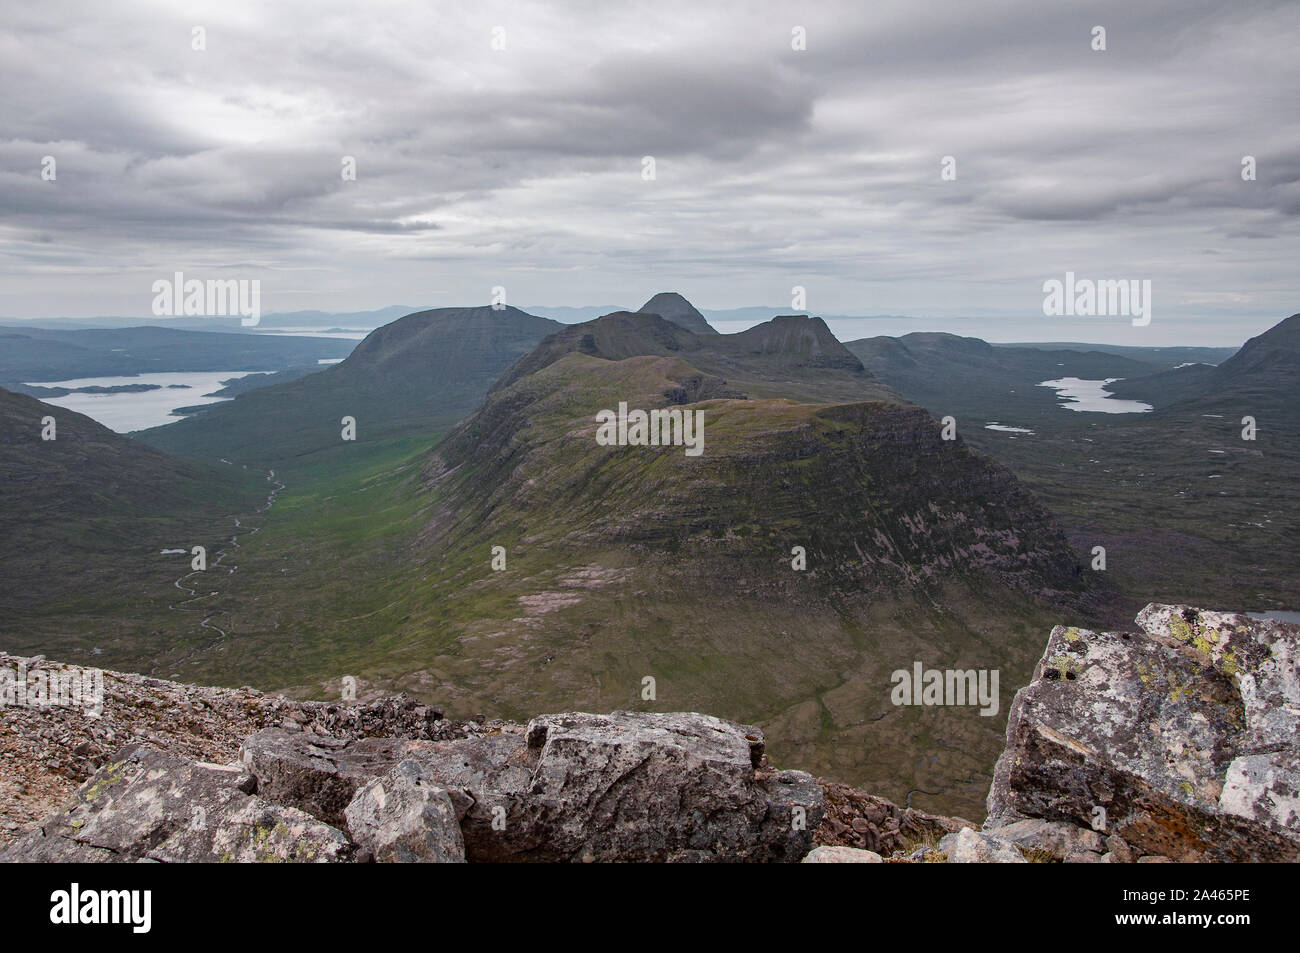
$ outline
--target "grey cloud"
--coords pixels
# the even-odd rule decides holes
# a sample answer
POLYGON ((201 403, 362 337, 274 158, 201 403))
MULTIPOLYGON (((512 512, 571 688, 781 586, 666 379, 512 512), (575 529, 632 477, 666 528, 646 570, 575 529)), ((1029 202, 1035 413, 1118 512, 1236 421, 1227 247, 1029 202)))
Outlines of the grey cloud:
MULTIPOLYGON (((760 3, 711 8, 680 1, 645 8, 589 3, 542 9, 503 3, 374 9, 343 2, 230 3, 197 16, 178 8, 56 3, 0 13, 0 272, 12 311, 42 314, 148 311, 135 290, 157 268, 239 261, 244 271, 322 273, 319 301, 297 294, 283 306, 370 309, 398 300, 481 300, 490 285, 509 283, 512 299, 578 305, 687 283, 709 308, 782 300, 795 282, 808 286, 812 307, 834 313, 1025 314, 1043 277, 1060 271, 1148 273, 1195 327, 1229 327, 1213 296, 1225 287, 1249 297, 1250 321, 1294 312, 1295 282, 1279 263, 1299 257, 1300 163, 1293 112, 1300 81, 1300 11, 1295 4, 1001 0, 994 3, 760 3), (188 49, 192 17, 208 28, 207 52, 188 49), (489 29, 502 23, 510 34, 506 53, 489 49, 489 29), (58 183, 38 179, 43 154, 59 158, 58 183), (1108 52, 1087 49, 1092 25, 1107 26, 1108 52), (1239 159, 1257 156, 1259 181, 1241 182, 1239 159), (939 159, 957 156, 958 180, 940 181, 939 159), (808 51, 790 50, 790 28, 807 26, 808 51), (358 181, 340 180, 341 156, 356 156, 358 181), (656 156, 658 179, 642 181, 640 156, 656 156), (1251 254, 1232 246, 1248 235, 1251 254)), ((269 279, 264 308, 281 308, 269 279)))

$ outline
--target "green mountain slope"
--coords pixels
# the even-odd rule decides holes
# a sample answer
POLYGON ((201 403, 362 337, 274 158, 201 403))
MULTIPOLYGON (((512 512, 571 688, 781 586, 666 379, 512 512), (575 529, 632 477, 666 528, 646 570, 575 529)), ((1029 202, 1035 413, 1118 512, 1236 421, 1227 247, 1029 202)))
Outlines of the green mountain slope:
POLYGON ((301 467, 308 456, 325 451, 337 456, 413 433, 440 433, 474 409, 502 370, 561 325, 511 308, 438 309, 409 315, 370 333, 345 361, 316 375, 251 391, 186 420, 137 434, 140 440, 171 453, 210 460, 224 458, 255 466, 301 467), (344 442, 342 420, 346 416, 356 420, 356 441, 344 442))
MULTIPOLYGON (((78 656, 93 646, 109 646, 124 623, 166 614, 166 602, 181 597, 171 583, 189 568, 189 548, 200 544, 214 551, 233 525, 229 514, 254 509, 266 490, 265 476, 230 467, 213 468, 173 458, 113 432, 82 415, 0 389, 0 615, 0 642, 9 650, 54 651, 56 646, 78 656), (55 418, 55 440, 42 440, 43 418, 55 418), (185 554, 160 554, 167 548, 185 549, 185 554), (79 628, 87 632, 85 639, 71 635, 79 628)), ((143 641, 131 647, 134 659, 149 650, 143 641)))
POLYGON ((681 357, 633 357, 614 362, 572 353, 492 394, 481 410, 450 435, 424 471, 430 507, 418 548, 432 602, 424 610, 435 653, 417 672, 390 672, 394 685, 423 688, 458 708, 547 706, 707 707, 764 723, 778 758, 795 756, 831 774, 869 782, 899 797, 924 789, 948 806, 978 798, 982 772, 999 745, 998 720, 969 709, 902 709, 889 700, 890 673, 913 666, 997 668, 1012 691, 1036 656, 1038 621, 1046 616, 1094 617, 1105 610, 1106 590, 1081 569, 1057 525, 1006 471, 957 442, 942 440, 938 426, 924 410, 887 403, 811 404, 782 399, 714 399, 680 405, 705 415, 705 452, 693 459, 679 447, 606 447, 595 441, 595 413, 622 401, 636 408, 670 407, 680 382, 701 372, 681 357), (657 697, 650 706, 639 696, 646 677, 655 678, 657 697), (505 571, 491 569, 492 545, 509 554, 505 571), (796 545, 807 553, 807 571, 792 568, 796 545), (936 755, 919 767, 913 754, 924 745, 936 755))
POLYGON ((1294 398, 1300 381, 1300 313, 1289 317, 1262 334, 1250 339, 1231 357, 1216 367, 1199 364, 1117 383, 1111 390, 1118 396, 1148 401, 1158 408, 1177 407, 1188 412, 1219 413, 1241 417, 1249 414, 1266 427, 1280 428, 1300 438, 1300 402, 1294 398))
POLYGON ((1120 355, 1100 351, 1044 350, 1026 347, 996 347, 982 340, 943 333, 914 333, 898 337, 876 337, 849 342, 845 347, 861 360, 868 371, 911 401, 926 407, 937 416, 953 415, 969 438, 989 422, 1033 428, 1045 419, 1053 420, 1060 414, 1056 390, 1038 385, 1043 381, 1071 377, 1094 380, 1150 375, 1152 365, 1120 355))
POLYGON ((292 494, 241 560, 242 581, 220 600, 231 637, 199 664, 216 673, 260 672, 258 680, 328 697, 342 674, 358 676, 365 690, 405 690, 459 713, 517 714, 540 708, 705 708, 765 724, 776 755, 934 806, 975 810, 1000 744, 1004 708, 1040 653, 1042 627, 1062 615, 1085 621, 1106 612, 1108 591, 1081 568, 1055 523, 1006 470, 942 435, 926 411, 889 402, 807 403, 781 398, 706 397, 730 387, 681 356, 640 355, 610 360, 572 351, 550 359, 554 338, 538 347, 538 370, 501 385, 416 469, 414 457, 322 491, 334 515, 325 523, 292 494), (928 667, 997 668, 1002 676, 999 717, 983 717, 973 708, 899 708, 890 703, 890 673, 919 661, 928 667), (681 447, 610 447, 595 441, 596 413, 624 402, 638 408, 704 412, 704 453, 690 458, 681 447), (492 569, 494 546, 505 549, 506 569, 492 569), (792 567, 796 545, 806 551, 807 570, 792 567), (655 678, 655 699, 642 698, 645 677, 655 678), (918 765, 914 754, 924 746, 934 756, 918 765))

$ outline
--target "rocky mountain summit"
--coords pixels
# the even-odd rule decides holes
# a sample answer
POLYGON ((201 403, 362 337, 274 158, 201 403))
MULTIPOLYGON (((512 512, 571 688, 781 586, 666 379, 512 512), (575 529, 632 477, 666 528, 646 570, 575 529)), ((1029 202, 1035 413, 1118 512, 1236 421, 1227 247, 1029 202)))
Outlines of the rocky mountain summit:
MULTIPOLYGON (((1056 626, 1031 683, 1016 695, 983 826, 900 807, 876 796, 770 764, 760 729, 696 713, 544 714, 525 724, 486 720, 448 721, 438 710, 401 696, 361 705, 295 701, 254 691, 200 688, 134 675, 105 672, 102 710, 7 707, 0 722, 0 861, 449 862, 477 861, 1040 862, 1282 861, 1300 859, 1300 626, 1227 613, 1152 604, 1139 615, 1135 632, 1099 632, 1056 626)), ((0 655, 0 666, 67 675, 73 667, 0 655)))

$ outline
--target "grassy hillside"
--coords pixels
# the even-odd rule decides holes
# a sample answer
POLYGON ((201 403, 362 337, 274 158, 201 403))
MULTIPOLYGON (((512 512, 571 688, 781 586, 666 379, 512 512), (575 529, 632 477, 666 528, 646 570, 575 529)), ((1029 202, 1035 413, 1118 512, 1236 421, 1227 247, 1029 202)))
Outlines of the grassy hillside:
POLYGON ((1217 366, 1196 365, 1120 382, 1112 389, 1118 396, 1146 400, 1158 408, 1176 408, 1188 413, 1220 413, 1238 418, 1250 414, 1265 428, 1282 431, 1300 439, 1300 402, 1294 398, 1300 381, 1300 313, 1286 319, 1264 333, 1247 341, 1234 355, 1217 366))
POLYGON ((878 337, 848 342, 846 348, 861 360, 868 371, 909 400, 925 407, 937 416, 953 415, 967 436, 991 422, 1031 428, 1061 417, 1056 390, 1038 385, 1043 381, 1071 377, 1092 380, 1151 375, 1151 365, 1131 358, 1101 351, 1041 350, 1025 347, 997 347, 978 339, 940 333, 913 333, 898 338, 878 337))
POLYGON ((0 389, 0 581, 0 642, 8 651, 41 651, 75 660, 94 647, 109 649, 125 627, 135 634, 130 658, 142 667, 150 656, 149 627, 168 623, 166 603, 179 595, 171 583, 189 567, 189 548, 198 544, 215 550, 232 525, 230 514, 254 509, 265 492, 265 480, 236 467, 213 468, 173 458, 114 433, 82 415, 0 389), (55 440, 41 440, 42 419, 49 416, 56 420, 55 440), (184 548, 188 553, 163 555, 161 549, 184 548))
POLYGON ((408 435, 440 433, 473 410, 505 367, 561 325, 511 308, 498 311, 484 307, 427 311, 409 315, 372 332, 341 364, 302 379, 257 389, 186 420, 136 434, 140 440, 171 453, 212 461, 223 458, 259 467, 276 467, 289 474, 311 467, 319 454, 346 468, 351 460, 366 457, 369 445, 408 435), (341 421, 346 415, 356 420, 356 441, 344 442, 341 421))

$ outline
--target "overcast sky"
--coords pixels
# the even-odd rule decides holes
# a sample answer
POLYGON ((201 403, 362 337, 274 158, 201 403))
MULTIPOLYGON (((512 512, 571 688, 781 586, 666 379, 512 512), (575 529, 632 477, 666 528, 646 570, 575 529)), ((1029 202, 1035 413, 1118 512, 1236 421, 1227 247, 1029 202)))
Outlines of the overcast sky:
POLYGON ((486 304, 499 284, 513 305, 636 305, 658 290, 678 289, 703 309, 762 305, 789 312, 792 286, 804 286, 811 313, 916 315, 916 326, 1006 340, 1086 340, 1128 344, 1236 344, 1300 309, 1300 55, 1300 5, 1292 2, 893 2, 801 3, 607 2, 539 4, 365 2, 68 2, 6 3, 0 15, 0 314, 14 316, 150 315, 153 281, 172 276, 261 280, 263 311, 486 304), (1152 280, 1154 313, 1147 328, 1116 317, 1057 319, 1042 315, 1043 282, 1069 270, 1084 278, 1152 280), (1242 181, 1242 156, 1257 159, 1257 181, 1242 181), (940 179, 942 157, 956 158, 956 181, 940 179), (356 157, 356 182, 341 178, 343 156, 356 157), (56 158, 56 180, 41 179, 43 156, 56 158), (1095 25, 1106 27, 1106 51, 1092 50, 1095 25), (791 49, 794 27, 805 28, 807 50, 791 49), (203 26, 207 49, 193 50, 193 27, 203 26), (656 178, 643 178, 643 156, 654 156, 656 178))

